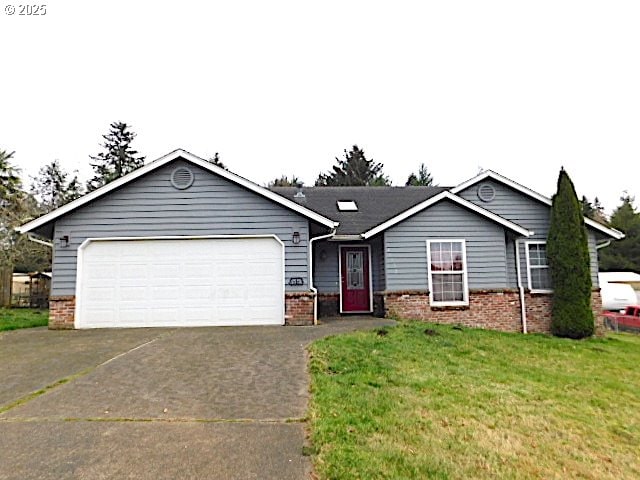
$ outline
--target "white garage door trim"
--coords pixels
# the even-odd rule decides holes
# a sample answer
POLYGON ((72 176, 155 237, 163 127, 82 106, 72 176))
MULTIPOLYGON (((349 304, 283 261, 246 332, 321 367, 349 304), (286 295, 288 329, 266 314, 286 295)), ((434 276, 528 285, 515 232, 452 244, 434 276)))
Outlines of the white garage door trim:
MULTIPOLYGON (((193 236, 157 236, 135 237, 102 237, 88 238, 78 247, 77 258, 76 286, 75 325, 76 328, 97 328, 89 324, 83 327, 80 317, 82 305, 82 298, 83 258, 85 249, 91 244, 97 242, 120 241, 169 240, 183 240, 248 239, 273 239, 277 241, 282 251, 281 254, 282 261, 281 270, 282 274, 281 291, 281 317, 280 325, 284 325, 285 321, 284 303, 285 295, 285 245, 277 235, 273 234, 256 234, 254 235, 215 235, 193 236)), ((114 325, 107 328, 118 328, 118 325, 114 325)), ((127 328, 124 324, 121 328, 127 328)))

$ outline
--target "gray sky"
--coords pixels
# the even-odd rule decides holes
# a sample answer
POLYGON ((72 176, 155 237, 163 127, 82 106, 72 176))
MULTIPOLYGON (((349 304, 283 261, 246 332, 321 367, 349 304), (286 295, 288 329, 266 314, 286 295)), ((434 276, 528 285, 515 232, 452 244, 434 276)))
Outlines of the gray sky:
POLYGON ((206 158, 217 151, 231 170, 261 184, 281 174, 295 174, 309 184, 351 145, 358 144, 369 157, 381 163, 395 185, 403 185, 408 175, 424 161, 440 185, 454 185, 475 175, 479 168, 493 169, 546 195, 552 195, 560 166, 565 165, 580 194, 600 197, 608 211, 616 206, 623 189, 640 198, 640 1, 392 1, 248 1, 216 2, 46 1, 46 16, 6 15, 5 5, 19 5, 15 0, 0 0, 1 99, 0 148, 16 151, 15 161, 26 179, 46 163, 58 158, 66 169, 79 169, 83 179, 90 175, 88 155, 100 152, 99 144, 111 121, 131 123, 138 136, 134 145, 151 160, 179 147, 206 158))

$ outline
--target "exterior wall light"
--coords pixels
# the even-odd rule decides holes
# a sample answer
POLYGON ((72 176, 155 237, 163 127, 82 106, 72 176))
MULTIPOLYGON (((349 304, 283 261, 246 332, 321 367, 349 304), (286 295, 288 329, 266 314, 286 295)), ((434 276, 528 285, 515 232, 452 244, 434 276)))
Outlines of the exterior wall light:
POLYGON ((292 240, 294 244, 299 244, 300 242, 300 233, 297 231, 296 230, 293 234, 293 236, 292 240))

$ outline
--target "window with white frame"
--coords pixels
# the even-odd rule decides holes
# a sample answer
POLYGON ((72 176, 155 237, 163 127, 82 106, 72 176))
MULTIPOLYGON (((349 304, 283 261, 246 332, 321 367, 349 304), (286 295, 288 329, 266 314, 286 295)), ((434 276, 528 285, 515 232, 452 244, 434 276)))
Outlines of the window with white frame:
POLYGON ((549 267, 547 259, 546 246, 546 242, 541 241, 539 242, 527 242, 526 245, 527 270, 528 274, 528 286, 530 290, 547 291, 551 290, 551 280, 549 267))
POLYGON ((428 272, 431 298, 430 302, 434 305, 464 305, 468 304, 467 270, 466 263, 466 248, 464 240, 427 240, 428 272))

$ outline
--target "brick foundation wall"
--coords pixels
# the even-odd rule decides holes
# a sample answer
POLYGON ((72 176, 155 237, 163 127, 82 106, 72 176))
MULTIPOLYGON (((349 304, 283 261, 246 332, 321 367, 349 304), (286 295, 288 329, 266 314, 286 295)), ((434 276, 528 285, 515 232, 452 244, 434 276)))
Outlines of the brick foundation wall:
MULTIPOLYGON (((340 299, 339 294, 335 293, 336 294, 318 294, 318 318, 327 317, 334 317, 340 315, 339 306, 340 299)), ((385 313, 384 308, 384 294, 380 292, 373 292, 373 315, 377 317, 384 317, 385 313)))
POLYGON ((594 313, 595 321, 595 329, 596 335, 601 336, 605 335, 606 328, 604 322, 604 317, 602 314, 602 302, 601 295, 599 287, 598 289, 592 291, 592 296, 591 301, 592 309, 594 313))
POLYGON ((49 316, 48 329, 74 329, 75 305, 75 296, 51 296, 49 299, 49 316))
POLYGON ((318 294, 318 317, 331 317, 339 315, 339 294, 318 294))
MULTIPOLYGON (((386 316, 407 319, 430 321, 437 323, 454 324, 460 324, 471 327, 477 327, 509 332, 522 332, 519 294, 517 290, 478 290, 469 292, 469 305, 461 307, 431 307, 429 303, 429 293, 424 291, 386 292, 384 298, 386 316)), ((525 299, 528 331, 532 333, 550 333, 552 294, 541 294, 526 292, 525 299)), ((601 314, 601 299, 599 290, 595 290, 592 294, 592 306, 596 320, 596 333, 602 332, 603 320, 601 314)))
POLYGON ((384 299, 386 315, 399 318, 430 321, 438 323, 455 324, 460 324, 471 327, 477 327, 514 332, 521 331, 520 310, 518 292, 510 290, 498 291, 490 291, 470 291, 469 296, 469 305, 460 307, 431 307, 429 303, 429 294, 425 291, 387 292, 384 299))
MULTIPOLYGON (((548 294, 532 293, 529 292, 525 294, 525 303, 527 307, 527 325, 529 333, 550 333, 551 329, 552 294, 548 294)), ((595 321, 596 334, 602 334, 604 326, 602 314, 602 309, 600 289, 592 290, 592 299, 591 303, 595 321)))
POLYGON ((525 295, 526 313, 527 321, 527 330, 531 333, 550 333, 551 323, 551 311, 552 295, 544 293, 533 293, 527 292, 525 295))
POLYGON ((314 317, 314 292, 303 292, 299 293, 285 293, 285 324, 288 325, 302 326, 313 325, 314 317))
POLYGON ((379 317, 383 318, 385 315, 385 298, 383 293, 379 292, 373 292, 373 314, 375 317, 379 317))

